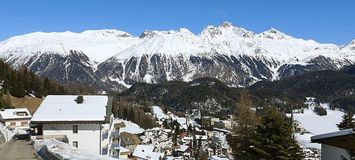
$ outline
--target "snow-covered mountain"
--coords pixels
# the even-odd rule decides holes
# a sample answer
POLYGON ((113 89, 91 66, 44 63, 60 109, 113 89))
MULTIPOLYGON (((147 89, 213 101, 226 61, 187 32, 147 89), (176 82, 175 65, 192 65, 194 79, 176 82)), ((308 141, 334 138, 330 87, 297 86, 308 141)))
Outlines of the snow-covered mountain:
POLYGON ((0 56, 15 67, 26 66, 38 74, 52 78, 64 83, 72 81, 117 89, 130 86, 138 81, 144 81, 150 83, 155 83, 168 80, 190 80, 201 77, 215 77, 232 86, 246 86, 261 80, 274 80, 309 71, 329 69, 335 70, 355 62, 355 40, 346 45, 340 46, 332 44, 321 44, 311 40, 305 40, 292 37, 272 28, 264 32, 257 34, 240 27, 235 26, 228 22, 225 22, 219 26, 207 26, 198 36, 186 29, 182 28, 175 31, 144 31, 139 37, 135 37, 126 32, 115 30, 91 30, 80 33, 66 32, 45 33, 39 32, 16 36, 0 42, 0 56))

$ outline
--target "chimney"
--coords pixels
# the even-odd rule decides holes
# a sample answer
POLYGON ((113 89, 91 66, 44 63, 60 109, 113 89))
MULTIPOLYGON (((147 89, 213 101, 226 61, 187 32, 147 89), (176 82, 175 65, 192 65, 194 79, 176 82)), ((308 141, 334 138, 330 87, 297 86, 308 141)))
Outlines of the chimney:
POLYGON ((79 95, 75 100, 77 104, 82 104, 84 100, 83 96, 81 95, 79 95))

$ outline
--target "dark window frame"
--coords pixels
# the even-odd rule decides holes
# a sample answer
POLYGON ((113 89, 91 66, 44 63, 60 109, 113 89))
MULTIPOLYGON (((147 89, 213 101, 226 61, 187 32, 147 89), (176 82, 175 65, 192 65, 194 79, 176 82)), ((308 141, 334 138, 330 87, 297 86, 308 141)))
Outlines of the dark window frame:
POLYGON ((77 148, 78 148, 78 141, 73 141, 73 146, 77 148))
POLYGON ((78 125, 73 125, 73 133, 78 133, 78 125))

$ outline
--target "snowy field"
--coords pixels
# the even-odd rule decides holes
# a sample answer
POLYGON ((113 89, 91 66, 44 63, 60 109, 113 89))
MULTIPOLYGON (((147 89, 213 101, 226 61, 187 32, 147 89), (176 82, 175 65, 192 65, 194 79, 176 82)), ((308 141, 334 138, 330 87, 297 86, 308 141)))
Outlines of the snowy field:
POLYGON ((295 113, 294 115, 294 119, 299 122, 301 126, 305 128, 309 133, 308 133, 301 135, 297 133, 296 136, 297 141, 302 145, 306 147, 315 148, 320 149, 320 144, 314 143, 310 143, 310 137, 314 135, 322 134, 332 132, 338 131, 337 125, 336 124, 340 123, 342 120, 343 112, 339 110, 332 110, 329 108, 329 104, 325 103, 321 103, 320 105, 327 110, 327 115, 325 116, 321 116, 317 115, 313 110, 313 107, 309 107, 309 109, 305 109, 303 113, 295 113))

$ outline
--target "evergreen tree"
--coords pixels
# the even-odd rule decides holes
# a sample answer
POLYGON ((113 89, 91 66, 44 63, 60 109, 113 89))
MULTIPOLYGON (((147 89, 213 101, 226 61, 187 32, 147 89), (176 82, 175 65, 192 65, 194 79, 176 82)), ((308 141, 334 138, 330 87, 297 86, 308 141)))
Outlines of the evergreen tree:
POLYGON ((278 112, 276 108, 272 107, 272 108, 266 110, 261 120, 261 124, 257 128, 255 138, 253 139, 253 143, 247 151, 254 157, 249 159, 260 159, 291 160, 299 160, 303 159, 303 155, 302 151, 296 141, 292 137, 292 127, 288 120, 286 116, 278 112))
MULTIPOLYGON (((340 130, 351 129, 355 130, 355 121, 353 117, 354 117, 354 113, 350 111, 349 111, 343 115, 343 121, 338 124, 337 125, 340 130)), ((355 160, 355 149, 349 149, 351 150, 347 150, 347 151, 349 158, 343 157, 342 155, 342 160, 355 160)), ((352 135, 352 140, 355 141, 355 135, 352 135)))
POLYGON ((250 95, 245 91, 241 93, 241 94, 239 103, 237 104, 236 113, 235 119, 238 125, 234 128, 233 132, 235 136, 231 137, 231 139, 229 139, 229 143, 230 143, 234 152, 236 160, 237 159, 242 159, 240 160, 247 159, 245 160, 250 159, 251 155, 245 150, 248 150, 250 145, 251 145, 251 141, 254 137, 256 128, 258 124, 258 118, 253 110, 251 109, 252 105, 252 101, 250 95))
POLYGON ((348 113, 347 111, 347 113, 343 115, 343 119, 342 122, 341 122, 338 124, 337 125, 340 130, 349 129, 355 129, 355 121, 353 117, 354 117, 354 113, 349 111, 348 113))
POLYGON ((44 95, 49 95, 54 93, 51 93, 52 89, 52 86, 49 79, 47 77, 44 79, 43 90, 44 95))

